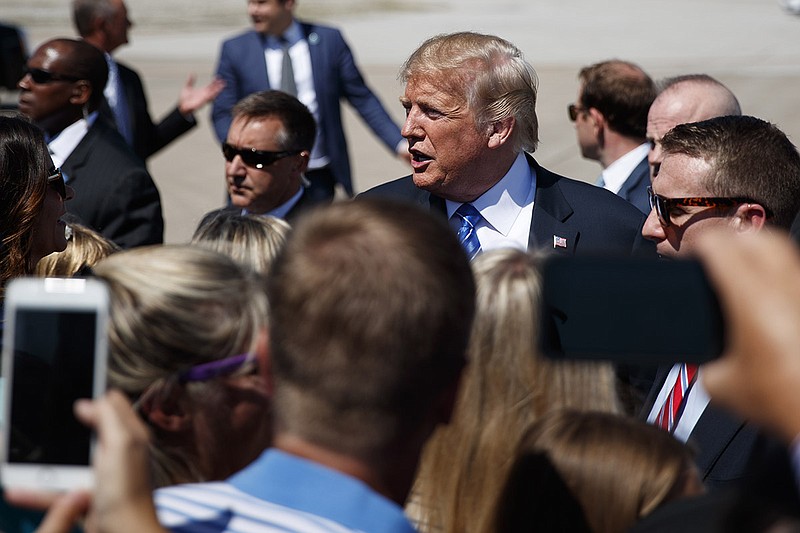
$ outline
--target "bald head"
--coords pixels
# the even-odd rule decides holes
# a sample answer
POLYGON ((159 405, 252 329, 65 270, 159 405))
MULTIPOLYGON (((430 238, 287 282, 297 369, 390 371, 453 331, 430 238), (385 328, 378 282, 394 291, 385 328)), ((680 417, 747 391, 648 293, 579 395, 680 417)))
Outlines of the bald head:
POLYGON ((720 82, 709 76, 701 74, 677 77, 665 80, 661 85, 662 89, 650 108, 647 123, 647 137, 651 144, 651 150, 648 157, 651 169, 651 177, 656 177, 663 157, 661 152, 660 141, 665 134, 678 124, 691 123, 722 116, 741 115, 741 110, 735 95, 720 82))

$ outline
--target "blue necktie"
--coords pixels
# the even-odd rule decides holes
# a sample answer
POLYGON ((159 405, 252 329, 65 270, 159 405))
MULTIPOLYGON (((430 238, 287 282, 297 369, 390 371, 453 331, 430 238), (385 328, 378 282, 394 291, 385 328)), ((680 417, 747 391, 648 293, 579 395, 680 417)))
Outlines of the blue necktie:
POLYGON ((460 242, 464 248, 470 260, 474 259, 481 251, 481 245, 476 232, 476 226, 481 218, 479 211, 472 205, 468 203, 463 203, 454 214, 460 218, 460 226, 457 235, 460 242))

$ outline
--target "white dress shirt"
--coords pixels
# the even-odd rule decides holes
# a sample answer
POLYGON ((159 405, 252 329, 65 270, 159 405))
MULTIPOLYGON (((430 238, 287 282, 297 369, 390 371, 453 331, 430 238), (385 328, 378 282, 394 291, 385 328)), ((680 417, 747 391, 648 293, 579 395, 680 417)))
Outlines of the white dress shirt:
MULTIPOLYGON (((709 403, 710 398, 702 383, 701 375, 702 367, 698 369, 693 385, 690 387, 683 411, 673 431, 673 435, 682 442, 686 442, 701 416, 709 403)), ((661 408, 671 392, 676 381, 682 364, 677 362, 671 369, 654 403, 647 420, 649 424, 654 424, 661 408)))
MULTIPOLYGON (((320 122, 319 107, 315 90, 308 42, 302 32, 302 27, 294 20, 282 37, 289 43, 289 54, 291 58, 298 100, 302 102, 310 111, 319 125, 320 122)), ((266 41, 265 58, 271 88, 277 88, 281 87, 283 57, 283 48, 280 39, 269 34, 266 41)), ((322 131, 318 126, 316 137, 309 164, 309 169, 317 169, 327 166, 330 160, 323 147, 321 140, 322 131)))
POLYGON ((601 178, 604 184, 604 188, 618 195, 620 190, 633 171, 648 155, 650 148, 649 143, 643 143, 619 158, 601 172, 601 178))
MULTIPOLYGON (((520 153, 504 177, 471 204, 483 215, 476 228, 477 237, 481 244, 481 250, 485 252, 494 249, 505 248, 528 249, 536 186, 536 176, 526 159, 524 153, 520 153)), ((453 228, 457 232, 460 225, 459 217, 453 215, 463 203, 446 200, 447 215, 453 228)))

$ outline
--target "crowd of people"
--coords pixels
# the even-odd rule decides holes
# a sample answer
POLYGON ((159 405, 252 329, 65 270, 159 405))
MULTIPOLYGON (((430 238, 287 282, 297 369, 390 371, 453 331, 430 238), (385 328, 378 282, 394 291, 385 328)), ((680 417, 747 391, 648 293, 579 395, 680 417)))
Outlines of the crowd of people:
POLYGON ((436 35, 421 44, 400 67, 406 120, 396 126, 365 83, 339 30, 296 20, 294 0, 248 0, 253 29, 222 44, 217 80, 200 89, 189 78, 175 110, 157 125, 150 118, 139 75, 112 58, 131 25, 123 0, 73 0, 74 20, 81 39, 54 39, 41 44, 26 61, 17 114, 0 117, 0 291, 17 276, 92 276, 105 282, 110 294, 108 395, 76 404, 75 416, 98 431, 94 491, 53 496, 4 488, 7 505, 47 508, 40 533, 67 532, 84 516, 89 531, 341 531, 438 533, 528 531, 710 531, 800 529, 800 328, 800 253, 788 235, 800 211, 800 152, 774 124, 743 114, 734 93, 708 74, 691 74, 655 81, 635 63, 615 59, 586 66, 578 74, 577 100, 567 108, 581 154, 603 167, 596 185, 577 181, 543 168, 534 157, 539 139, 536 72, 519 48, 501 37, 470 32, 436 35), (656 367, 610 361, 556 361, 541 356, 537 343, 542 300, 541 264, 553 255, 592 256, 603 254, 642 260, 699 258, 718 292, 727 324, 726 354, 702 367, 675 354, 675 363, 656 367), (209 103, 225 166, 229 204, 205 215, 189 243, 164 245, 160 200, 145 159, 194 125, 194 112, 209 103), (339 104, 348 99, 387 147, 409 162, 411 174, 342 201, 331 202, 336 184, 353 194, 339 104))

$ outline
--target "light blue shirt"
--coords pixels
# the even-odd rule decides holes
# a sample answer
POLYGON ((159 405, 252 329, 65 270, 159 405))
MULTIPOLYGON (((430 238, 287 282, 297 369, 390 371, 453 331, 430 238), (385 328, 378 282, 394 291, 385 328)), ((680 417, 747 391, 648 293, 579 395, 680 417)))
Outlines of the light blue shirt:
POLYGON ((316 463, 275 449, 268 449, 254 462, 224 482, 180 485, 159 489, 154 495, 161 524, 175 532, 203 531, 216 532, 249 531, 273 528, 277 530, 300 532, 345 532, 360 531, 372 533, 415 533, 414 529, 399 505, 374 491, 362 481, 316 463))

